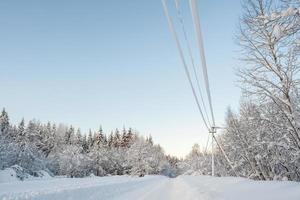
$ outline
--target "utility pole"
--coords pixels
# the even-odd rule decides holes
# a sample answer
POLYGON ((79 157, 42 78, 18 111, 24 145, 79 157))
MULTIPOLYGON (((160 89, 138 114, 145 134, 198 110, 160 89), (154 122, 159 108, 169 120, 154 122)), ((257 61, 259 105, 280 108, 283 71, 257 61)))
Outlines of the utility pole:
POLYGON ((215 170, 214 155, 214 144, 216 129, 216 127, 211 127, 211 130, 208 132, 210 133, 212 138, 211 143, 211 160, 212 164, 211 166, 212 172, 212 176, 216 175, 215 174, 215 170))
POLYGON ((235 170, 235 168, 233 164, 233 161, 232 163, 222 147, 216 139, 215 135, 218 128, 219 129, 226 129, 221 127, 212 126, 209 132, 211 134, 212 140, 211 146, 212 152, 211 151, 212 155, 212 176, 216 175, 215 174, 215 168, 214 164, 215 166, 214 159, 214 142, 215 140, 218 147, 219 147, 221 151, 231 168, 233 172, 237 177, 238 175, 235 170))

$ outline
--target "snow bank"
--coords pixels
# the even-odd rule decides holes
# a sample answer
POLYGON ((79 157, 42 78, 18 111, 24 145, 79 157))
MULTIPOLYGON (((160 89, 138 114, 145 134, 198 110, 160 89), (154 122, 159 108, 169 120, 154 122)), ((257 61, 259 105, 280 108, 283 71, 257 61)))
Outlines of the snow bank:
POLYGON ((34 176, 30 176, 25 180, 37 180, 41 179, 44 180, 48 179, 53 178, 48 172, 44 170, 39 170, 41 171, 34 172, 34 176))
POLYGON ((43 170, 38 171, 34 173, 34 176, 29 175, 24 168, 21 167, 17 165, 14 165, 13 167, 7 168, 3 170, 0 170, 0 183, 5 183, 19 181, 30 180, 43 179, 47 179, 52 178, 49 174, 49 173, 43 170))
POLYGON ((4 170, 1 170, 0 173, 0 183, 11 182, 20 180, 17 177, 16 173, 13 169, 9 168, 8 168, 4 170))
POLYGON ((15 165, 9 168, 3 169, 5 170, 0 170, 0 183, 12 182, 27 179, 31 177, 28 173, 27 174, 23 168, 17 165, 15 165))

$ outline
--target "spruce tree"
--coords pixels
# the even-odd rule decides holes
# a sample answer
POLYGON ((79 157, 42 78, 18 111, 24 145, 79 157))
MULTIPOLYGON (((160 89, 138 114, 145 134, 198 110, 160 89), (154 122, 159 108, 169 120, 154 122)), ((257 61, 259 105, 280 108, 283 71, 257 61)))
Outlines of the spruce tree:
POLYGON ((0 116, 0 129, 1 133, 5 136, 7 136, 9 128, 9 119, 8 114, 5 110, 5 108, 3 108, 3 109, 0 116))
POLYGON ((91 150, 91 149, 93 146, 94 142, 93 141, 93 137, 91 129, 89 129, 89 132, 87 140, 87 145, 89 150, 91 150))

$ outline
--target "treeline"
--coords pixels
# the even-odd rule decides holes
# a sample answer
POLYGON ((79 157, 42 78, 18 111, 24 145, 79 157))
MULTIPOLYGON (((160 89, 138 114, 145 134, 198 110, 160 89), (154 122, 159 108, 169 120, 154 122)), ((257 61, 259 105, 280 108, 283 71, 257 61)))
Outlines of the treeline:
MULTIPOLYGON (((229 108, 227 113, 225 131, 218 137, 218 141, 223 147, 230 161, 226 161, 224 156, 217 146, 214 151, 216 155, 216 173, 220 176, 241 176, 261 180, 291 180, 300 181, 300 97, 299 93, 300 79, 299 73, 300 69, 299 55, 300 51, 300 2, 296 0, 244 0, 244 13, 241 19, 240 28, 237 40, 241 48, 243 66, 238 70, 239 81, 243 94, 239 110, 236 114, 229 108)), ((186 160, 186 168, 204 174, 211 174, 211 165, 210 153, 202 152, 196 145, 186 160)))
POLYGON ((149 174, 162 174, 175 177, 176 170, 173 164, 168 161, 172 158, 165 155, 163 150, 160 146, 153 143, 151 135, 146 138, 139 136, 137 132, 132 129, 115 130, 108 135, 104 134, 102 128, 95 132, 89 131, 89 134, 82 134, 80 129, 75 130, 73 126, 58 125, 49 123, 43 124, 35 120, 30 120, 26 125, 23 119, 17 126, 10 124, 7 112, 4 109, 0 115, 0 168, 3 169, 14 165, 18 165, 24 168, 29 174, 34 175, 40 170, 46 170, 54 175, 65 175, 69 177, 83 177, 93 174, 97 176, 114 175, 122 175, 126 174, 142 176, 149 174))

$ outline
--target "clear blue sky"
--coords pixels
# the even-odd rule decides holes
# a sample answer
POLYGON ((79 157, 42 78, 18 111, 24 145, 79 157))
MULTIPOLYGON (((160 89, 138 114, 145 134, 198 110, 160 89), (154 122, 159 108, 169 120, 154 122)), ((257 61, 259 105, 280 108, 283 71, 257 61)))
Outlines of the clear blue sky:
MULTIPOLYGON (((100 123, 106 133, 117 127, 132 127, 144 134, 152 134, 154 140, 162 145, 167 153, 182 156, 188 153, 194 143, 205 143, 207 135, 197 110, 176 49, 175 43, 169 31, 160 0, 112 0, 100 1, 58 0, 44 1, 34 0, 20 1, 0 1, 0 102, 0 106, 6 108, 13 123, 18 123, 23 116, 27 120, 35 118, 45 122, 49 121, 71 124, 85 131, 89 128, 98 129, 100 123)), ((239 0, 222 1, 216 0, 202 0, 198 2, 205 43, 208 68, 216 117, 219 125, 224 124, 224 114, 228 106, 237 107, 241 95, 237 86, 234 68, 238 67, 238 53, 234 38, 241 9, 239 0)), ((190 23, 191 18, 187 9, 186 0, 182 0, 185 17, 191 38, 194 32, 190 23)))

